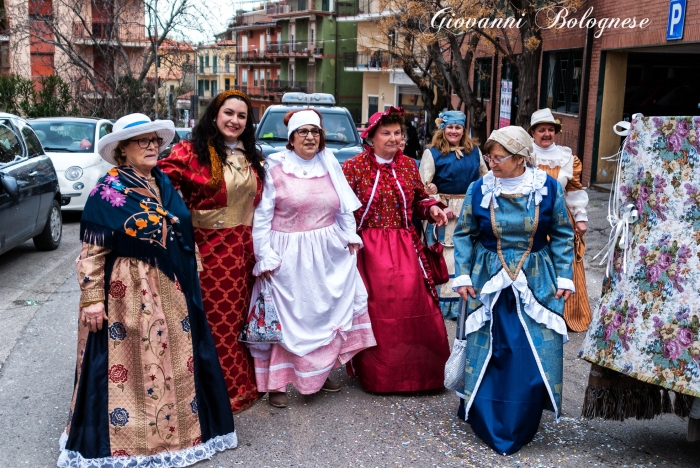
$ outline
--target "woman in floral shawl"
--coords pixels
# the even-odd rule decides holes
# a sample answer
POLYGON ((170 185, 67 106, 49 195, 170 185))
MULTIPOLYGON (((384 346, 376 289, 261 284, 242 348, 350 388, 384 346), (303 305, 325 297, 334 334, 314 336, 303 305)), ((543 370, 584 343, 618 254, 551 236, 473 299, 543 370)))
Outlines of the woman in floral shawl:
POLYGON ((67 429, 61 439, 60 467, 110 466, 119 467, 187 466, 211 457, 216 451, 237 447, 237 440, 223 376, 217 357, 212 336, 203 311, 196 264, 194 237, 190 216, 180 196, 159 169, 155 167, 158 155, 174 137, 174 127, 171 121, 152 121, 144 114, 132 114, 117 120, 113 133, 99 141, 99 154, 109 163, 116 164, 90 193, 81 221, 82 250, 77 264, 81 293, 76 380, 67 429))

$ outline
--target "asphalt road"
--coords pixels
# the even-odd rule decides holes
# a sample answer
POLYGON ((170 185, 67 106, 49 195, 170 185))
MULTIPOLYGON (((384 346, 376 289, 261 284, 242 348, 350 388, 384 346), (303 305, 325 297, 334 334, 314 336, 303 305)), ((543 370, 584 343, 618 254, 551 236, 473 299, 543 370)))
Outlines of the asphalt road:
MULTIPOLYGON (((587 421, 579 418, 589 366, 576 357, 584 335, 572 333, 565 349, 565 372, 563 416, 558 423, 546 412, 535 440, 514 456, 499 456, 475 438, 468 424, 454 418, 458 399, 449 391, 412 395, 368 395, 342 371, 336 371, 333 377, 344 385, 341 393, 303 396, 290 389, 290 408, 274 409, 264 400, 234 418, 240 446, 195 466, 202 467, 468 467, 625 467, 658 466, 700 468, 700 443, 685 442, 686 421, 670 414, 651 421, 630 420, 623 422, 587 421)), ((78 286, 73 263, 79 251, 77 217, 65 219, 63 245, 55 252, 37 252, 30 242, 0 257, 0 468, 55 466, 58 455, 58 440, 65 425, 72 391, 75 361, 78 286)), ((594 304, 600 293, 602 270, 589 261, 607 240, 607 194, 591 191, 590 220, 587 257, 589 293, 594 304)), ((447 322, 450 337, 454 335, 454 322, 447 322)))

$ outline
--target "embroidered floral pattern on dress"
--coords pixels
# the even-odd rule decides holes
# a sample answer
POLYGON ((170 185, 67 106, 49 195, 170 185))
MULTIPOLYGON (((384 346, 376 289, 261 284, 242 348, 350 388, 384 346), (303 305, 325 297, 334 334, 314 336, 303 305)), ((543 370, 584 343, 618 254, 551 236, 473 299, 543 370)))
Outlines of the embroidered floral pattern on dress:
MULTIPOLYGON (((108 377, 110 381, 116 384, 122 384, 128 381, 128 371, 122 364, 118 364, 111 367, 108 372, 108 377)), ((123 385, 119 385, 117 386, 123 389, 123 385)))
POLYGON ((183 332, 188 333, 190 333, 191 329, 189 318, 190 317, 186 317, 180 322, 183 332))
POLYGON ((109 415, 110 420, 110 424, 115 427, 115 432, 120 427, 124 426, 128 423, 129 419, 129 414, 126 409, 122 408, 115 408, 109 415))
POLYGON ((646 382, 689 395, 700 397, 700 311, 697 306, 700 300, 700 198, 696 187, 700 184, 700 117, 652 117, 635 120, 621 155, 620 180, 618 198, 619 206, 634 205, 640 218, 632 227, 627 249, 627 273, 623 268, 623 253, 620 247, 615 248, 612 277, 604 284, 604 292, 581 350, 581 356, 586 360, 646 382))
POLYGON ((123 282, 119 280, 115 280, 110 283, 109 291, 109 295, 116 299, 124 299, 126 291, 126 287, 123 282))
POLYGON ((108 329, 110 339, 116 341, 123 341, 126 337, 126 330, 123 324, 119 322, 114 322, 108 329))

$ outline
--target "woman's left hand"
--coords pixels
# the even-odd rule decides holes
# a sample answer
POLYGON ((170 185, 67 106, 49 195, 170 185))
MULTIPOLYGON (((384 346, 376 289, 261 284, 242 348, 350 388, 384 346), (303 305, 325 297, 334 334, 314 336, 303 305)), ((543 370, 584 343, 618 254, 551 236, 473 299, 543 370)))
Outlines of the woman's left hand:
POLYGON ((579 234, 583 235, 586 233, 587 229, 587 223, 583 221, 577 221, 579 222, 575 222, 575 228, 579 233, 579 234))
POLYGON ((570 290, 566 289, 558 289, 555 296, 555 299, 560 299, 563 295, 565 303, 568 300, 572 293, 570 290))
POLYGON ((359 243, 351 243, 349 244, 348 245, 348 249, 351 255, 357 255, 355 254, 359 251, 360 245, 359 243))
POLYGON ((443 210, 436 205, 430 207, 429 214, 434 221, 437 227, 441 226, 446 225, 448 220, 447 216, 443 210))

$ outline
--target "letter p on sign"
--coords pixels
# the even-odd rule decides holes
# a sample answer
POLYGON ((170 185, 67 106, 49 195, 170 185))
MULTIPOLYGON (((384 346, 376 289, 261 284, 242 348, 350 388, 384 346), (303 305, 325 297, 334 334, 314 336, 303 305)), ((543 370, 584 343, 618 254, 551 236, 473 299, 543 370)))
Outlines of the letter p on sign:
POLYGON ((670 0, 668 19, 666 38, 668 40, 682 40, 683 34, 686 6, 686 0, 670 0))

